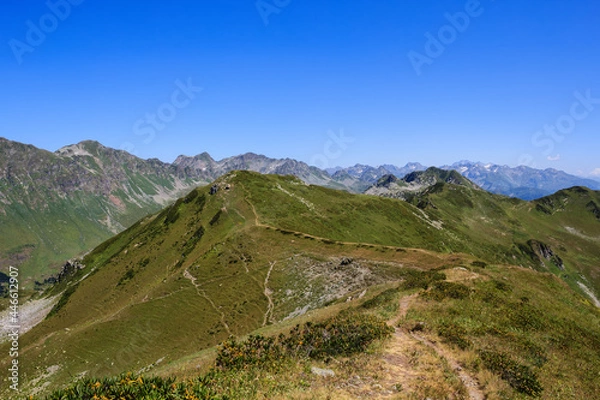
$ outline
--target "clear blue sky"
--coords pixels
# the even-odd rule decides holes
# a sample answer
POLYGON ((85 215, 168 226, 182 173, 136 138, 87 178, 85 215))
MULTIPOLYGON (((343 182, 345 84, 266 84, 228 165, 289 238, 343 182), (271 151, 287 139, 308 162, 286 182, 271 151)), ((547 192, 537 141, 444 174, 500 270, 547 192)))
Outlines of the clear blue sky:
POLYGON ((596 0, 475 1, 355 0, 349 1, 283 0, 141 1, 57 0, 43 1, 5 0, 0 18, 0 136, 51 150, 90 138, 116 148, 126 148, 142 158, 156 157, 169 162, 180 154, 194 155, 206 151, 218 159, 250 151, 274 157, 291 157, 321 166, 418 162, 436 166, 464 159, 512 165, 523 163, 542 168, 551 167, 585 175, 600 167, 600 3, 596 0))

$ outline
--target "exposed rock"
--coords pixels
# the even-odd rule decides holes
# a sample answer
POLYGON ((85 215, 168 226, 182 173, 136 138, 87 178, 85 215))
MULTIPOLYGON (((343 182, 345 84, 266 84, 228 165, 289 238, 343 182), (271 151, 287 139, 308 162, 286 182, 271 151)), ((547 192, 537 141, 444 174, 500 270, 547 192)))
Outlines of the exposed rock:
POLYGON ((385 175, 378 180, 376 184, 377 187, 389 187, 390 184, 398 181, 397 177, 391 174, 387 174, 389 175, 385 175))
POLYGON ((422 321, 418 321, 420 322, 416 322, 414 326, 408 330, 411 332, 423 331, 426 325, 426 323, 422 321))
POLYGON ((41 283, 36 281, 36 285, 41 286, 41 285, 58 283, 62 281, 68 277, 74 274, 79 270, 83 269, 87 267, 78 260, 67 260, 61 268, 58 274, 51 276, 47 278, 41 283))
POLYGON ((345 266, 351 264, 353 261, 353 259, 348 257, 343 257, 341 260, 340 265, 345 266))
POLYGON ((313 366, 312 368, 311 366, 311 372, 316 375, 323 377, 331 377, 335 376, 335 374, 333 370, 328 369, 324 369, 318 368, 313 366))
POLYGON ((529 240, 528 243, 531 248, 536 255, 540 258, 540 262, 544 265, 543 259, 550 261, 560 269, 564 271, 565 267, 562 259, 556 254, 554 252, 550 246, 540 242, 536 240, 529 240))
POLYGON ((596 218, 600 220, 600 208, 594 201, 590 201, 586 206, 587 210, 591 212, 596 218))
MULTIPOLYGON (((460 175, 457 171, 451 170, 444 170, 432 167, 424 171, 414 171, 399 179, 392 175, 385 175, 379 179, 376 183, 364 192, 367 194, 401 199, 413 203, 413 199, 418 198, 433 190, 438 190, 445 185, 453 185, 466 187, 477 190, 480 188, 477 185, 460 175)), ((430 202, 425 201, 421 204, 417 206, 422 209, 430 207, 436 208, 430 202)))

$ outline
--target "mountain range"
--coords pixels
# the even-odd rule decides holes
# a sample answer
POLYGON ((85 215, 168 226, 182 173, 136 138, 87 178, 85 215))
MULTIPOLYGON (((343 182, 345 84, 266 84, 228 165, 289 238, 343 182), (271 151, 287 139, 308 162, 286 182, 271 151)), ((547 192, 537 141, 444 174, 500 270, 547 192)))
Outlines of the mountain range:
MULTIPOLYGON (((381 189, 394 185, 411 190, 404 200, 337 190, 309 184, 296 177, 235 170, 191 191, 163 209, 143 218, 68 265, 59 281, 21 306, 22 324, 29 323, 19 336, 19 371, 22 394, 37 396, 56 390, 52 398, 92 398, 91 390, 99 397, 116 384, 116 395, 134 399, 137 388, 150 398, 177 398, 157 396, 154 377, 171 377, 194 386, 181 389, 181 397, 188 398, 494 398, 561 397, 561 392, 592 399, 597 392, 600 369, 600 319, 593 295, 600 291, 600 193, 583 187, 570 188, 531 202, 489 193, 456 172, 431 168, 398 179, 390 175, 375 184, 381 189), (363 337, 376 329, 389 333, 386 340, 366 351, 350 352, 363 337), (325 342, 330 344, 328 356, 320 359, 310 355, 325 342), (212 396, 191 396, 208 388, 212 396), (336 321, 351 321, 339 328, 336 321)), ((10 342, 0 343, 0 371, 8 370, 10 342)), ((205 160, 197 160, 192 170, 207 168, 205 160)))
MULTIPOLYGON (((33 285, 34 281, 43 281, 59 271, 65 260, 90 249, 104 240, 128 227, 140 218, 163 207, 195 187, 206 184, 231 171, 238 170, 249 170, 261 173, 297 176, 307 183, 357 193, 366 191, 383 177, 391 174, 399 178, 427 168, 419 163, 409 163, 403 167, 384 165, 377 167, 363 165, 326 171, 292 159, 273 159, 265 156, 249 153, 216 161, 206 152, 193 157, 180 156, 171 164, 155 159, 143 160, 121 150, 112 149, 93 141, 86 141, 51 152, 28 145, 0 138, 0 233, 3 239, 0 243, 0 271, 6 271, 9 265, 21 266, 26 285, 33 285)), ((537 198, 571 186, 586 186, 592 189, 600 189, 600 183, 551 169, 539 170, 523 167, 515 168, 463 161, 443 168, 455 170, 489 192, 528 199, 537 198)))

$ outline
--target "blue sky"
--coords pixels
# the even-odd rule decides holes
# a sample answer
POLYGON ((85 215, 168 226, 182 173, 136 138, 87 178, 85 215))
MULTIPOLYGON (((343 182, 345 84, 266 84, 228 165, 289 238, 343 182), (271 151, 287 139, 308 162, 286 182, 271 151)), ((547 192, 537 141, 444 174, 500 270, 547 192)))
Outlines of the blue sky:
POLYGON ((600 2, 594 0, 568 1, 471 0, 467 1, 361 0, 330 2, 307 0, 120 1, 104 0, 6 0, 0 18, 0 121, 4 137, 50 150, 91 138, 108 146, 126 149, 143 158, 156 157, 171 163, 178 154, 194 155, 206 151, 217 159, 250 151, 274 157, 291 157, 323 167, 389 163, 403 165, 411 160, 437 166, 464 159, 512 165, 524 164, 541 168, 551 167, 582 175, 600 174, 600 2))

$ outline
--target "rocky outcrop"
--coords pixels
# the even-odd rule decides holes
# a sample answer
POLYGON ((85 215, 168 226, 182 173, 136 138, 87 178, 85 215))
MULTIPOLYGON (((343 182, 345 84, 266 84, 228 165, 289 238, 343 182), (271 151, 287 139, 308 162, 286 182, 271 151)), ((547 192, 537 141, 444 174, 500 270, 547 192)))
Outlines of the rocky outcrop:
POLYGON ((78 271, 85 268, 85 264, 82 264, 80 260, 67 260, 58 273, 47 278, 41 283, 36 281, 36 286, 43 286, 48 284, 52 284, 59 283, 63 281, 70 276, 74 275, 78 271))
POLYGON ((600 220, 600 208, 594 201, 590 201, 586 206, 587 210, 592 213, 595 217, 596 219, 600 220))
POLYGON ((562 259, 554 252, 550 246, 541 242, 532 239, 528 241, 528 245, 529 245, 531 249, 539 259, 542 265, 545 266, 544 260, 552 262, 553 264, 561 270, 565 270, 565 266, 562 259))

